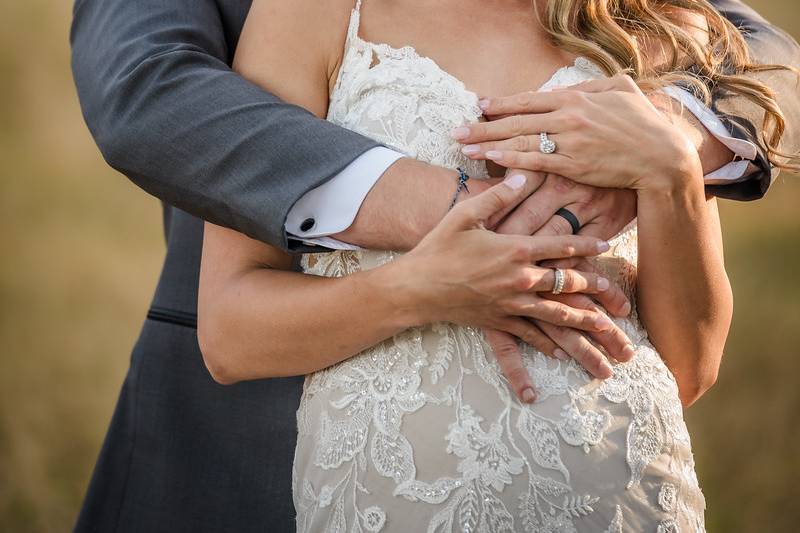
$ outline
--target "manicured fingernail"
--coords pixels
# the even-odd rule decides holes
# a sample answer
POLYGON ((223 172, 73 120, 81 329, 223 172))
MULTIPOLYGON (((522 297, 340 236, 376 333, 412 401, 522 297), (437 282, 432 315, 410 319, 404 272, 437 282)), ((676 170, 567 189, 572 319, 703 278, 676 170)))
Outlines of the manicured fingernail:
POLYGON ((610 286, 610 281, 605 278, 600 277, 597 282, 597 286, 599 291, 604 291, 608 290, 610 286))
POLYGON ((454 139, 459 140, 464 139, 469 136, 470 130, 468 127, 463 126, 452 129, 451 131, 451 135, 454 139))
POLYGON ((610 250, 610 244, 606 241, 599 241, 597 245, 597 249, 599 253, 603 253, 609 250, 610 250))
POLYGON ((515 174, 506 178, 503 183, 512 189, 516 191, 521 189, 525 184, 527 179, 525 175, 519 174, 515 174))
POLYGON ((622 316, 627 316, 630 314, 631 310, 631 306, 630 302, 625 302, 621 309, 622 316))
POLYGON ((485 111, 489 106, 490 104, 490 100, 485 98, 479 100, 478 104, 480 109, 485 111))
POLYGON ((522 392, 521 396, 524 403, 532 403, 534 402, 536 397, 534 392, 531 388, 527 388, 522 391, 522 392))
POLYGON ((613 327, 613 323, 608 317, 602 316, 597 318, 595 322, 596 328, 600 331, 605 331, 613 327))
POLYGON ((554 350, 553 355, 558 359, 564 361, 568 360, 569 358, 568 354, 562 350, 558 348, 554 350))
POLYGON ((485 153, 486 157, 489 159, 494 160, 501 159, 503 154, 499 151, 494 150, 490 150, 485 153))
POLYGON ((614 373, 613 368, 607 362, 603 361, 600 365, 600 376, 597 376, 602 379, 606 379, 612 377, 614 373))
POLYGON ((461 150, 463 154, 467 155, 471 155, 476 154, 480 152, 480 146, 478 145, 467 145, 461 148, 461 150))

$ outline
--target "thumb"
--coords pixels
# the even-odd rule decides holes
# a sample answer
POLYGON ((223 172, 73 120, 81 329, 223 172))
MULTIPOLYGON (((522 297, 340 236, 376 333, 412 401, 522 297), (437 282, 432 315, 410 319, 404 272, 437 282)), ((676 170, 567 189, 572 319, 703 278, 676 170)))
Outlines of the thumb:
POLYGON ((526 185, 528 178, 524 174, 514 173, 498 184, 475 196, 456 205, 443 221, 452 230, 462 230, 485 226, 488 220, 495 214, 517 205, 526 197, 526 185))

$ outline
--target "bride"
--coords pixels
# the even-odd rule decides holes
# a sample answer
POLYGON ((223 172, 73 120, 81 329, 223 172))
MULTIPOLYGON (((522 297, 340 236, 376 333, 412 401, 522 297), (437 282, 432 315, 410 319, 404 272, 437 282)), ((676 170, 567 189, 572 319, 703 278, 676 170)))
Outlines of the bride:
MULTIPOLYGON (((605 90, 628 103, 639 137, 607 136, 617 151, 656 154, 643 169, 631 153, 631 175, 609 182, 586 173, 587 184, 636 190, 639 219, 605 246, 574 236, 570 250, 539 237, 538 254, 508 256, 509 267, 552 272, 536 264, 570 254, 588 256, 594 268, 625 290, 635 307, 629 315, 612 320, 632 344, 633 358, 613 354, 590 374, 572 360, 554 359, 523 343, 524 354, 537 391, 536 403, 520 403, 504 378, 479 329, 453 324, 452 315, 426 303, 425 291, 441 271, 454 278, 487 257, 433 253, 433 243, 450 242, 467 250, 487 231, 478 225, 462 228, 464 218, 480 195, 458 204, 438 227, 409 254, 375 251, 339 251, 301 256, 299 274, 286 253, 228 229, 206 224, 199 304, 199 338, 209 370, 222 382, 307 373, 299 417, 293 488, 299 531, 659 531, 703 531, 704 500, 695 476, 689 436, 682 418, 682 402, 691 403, 715 378, 733 311, 715 202, 705 198, 698 154, 684 134, 661 115, 637 86, 617 76, 605 90)), ((421 160, 464 172, 474 179, 486 178, 497 168, 463 152, 450 130, 482 118, 478 94, 515 94, 538 87, 545 91, 608 77, 631 65, 631 76, 653 90, 680 78, 691 85, 699 79, 677 74, 683 61, 705 55, 706 79, 720 80, 719 64, 745 67, 746 57, 719 48, 722 42, 740 50, 738 33, 729 31, 705 1, 515 0, 332 0, 328 2, 255 0, 239 45, 235 67, 245 76, 288 101, 421 160), (620 60, 626 45, 635 54, 629 65, 620 60), (716 48, 704 55, 710 38, 716 48)), ((492 189, 509 203, 526 175, 511 171, 509 179, 492 189)), ((581 161, 578 154, 572 162, 602 167, 602 161, 581 161)), ((552 139, 569 149, 567 134, 552 139)))

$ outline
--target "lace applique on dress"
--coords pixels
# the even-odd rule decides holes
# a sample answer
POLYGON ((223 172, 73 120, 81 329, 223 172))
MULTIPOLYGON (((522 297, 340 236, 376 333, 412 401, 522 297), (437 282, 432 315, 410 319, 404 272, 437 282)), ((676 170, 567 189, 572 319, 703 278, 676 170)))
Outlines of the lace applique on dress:
MULTIPOLYGON (((578 364, 550 359, 526 344, 521 346, 539 398, 532 407, 517 402, 480 330, 443 323, 408 330, 343 362, 307 376, 298 416, 298 436, 293 487, 299 531, 558 532, 622 531, 624 526, 650 531, 703 531, 704 502, 697 481, 676 383, 647 338, 634 310, 629 318, 615 320, 636 345, 636 356, 630 363, 614 364, 614 376, 603 382, 592 379, 578 364)), ((360 0, 352 14, 341 70, 330 99, 328 119, 424 161, 453 168, 460 166, 476 177, 487 175, 483 162, 466 159, 448 133, 454 126, 479 119, 478 99, 464 84, 410 47, 397 48, 365 41, 358 36, 360 0)), ((340 251, 303 256, 301 263, 305 273, 339 277, 376 267, 397 258, 397 253, 371 251, 340 251)), ((636 225, 632 224, 613 240, 611 250, 594 261, 599 270, 622 286, 631 299, 635 296, 637 243, 636 225)), ((542 87, 566 86, 602 76, 599 68, 581 57, 573 65, 562 68, 542 87)))

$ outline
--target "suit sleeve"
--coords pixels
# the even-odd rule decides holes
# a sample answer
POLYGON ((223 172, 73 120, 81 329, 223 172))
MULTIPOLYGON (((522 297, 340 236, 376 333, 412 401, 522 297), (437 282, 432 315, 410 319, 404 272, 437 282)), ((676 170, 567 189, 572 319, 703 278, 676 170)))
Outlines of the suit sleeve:
MULTIPOLYGON (((735 137, 753 142, 759 150, 753 164, 752 171, 743 181, 726 185, 708 185, 707 190, 716 196, 739 200, 752 200, 760 198, 766 193, 776 172, 772 169, 767 158, 767 148, 760 135, 764 121, 764 112, 760 107, 740 96, 728 94, 718 89, 712 93, 712 108, 719 116, 724 125, 735 137)), ((800 68, 800 45, 786 33, 768 22, 752 9, 739 0, 711 0, 712 4, 742 32, 750 50, 753 62, 759 64, 779 64, 800 68)), ((777 71, 773 72, 748 74, 769 86, 776 95, 777 101, 786 118, 787 129, 779 147, 783 152, 794 154, 800 153, 800 88, 797 77, 793 72, 777 71)))
POLYGON ((292 205, 306 192, 326 182, 377 143, 320 119, 297 106, 289 105, 235 74, 229 67, 240 28, 225 28, 216 0, 76 0, 71 35, 73 73, 86 122, 107 162, 149 193, 170 204, 213 223, 233 228, 254 238, 287 249, 284 221, 292 205))

